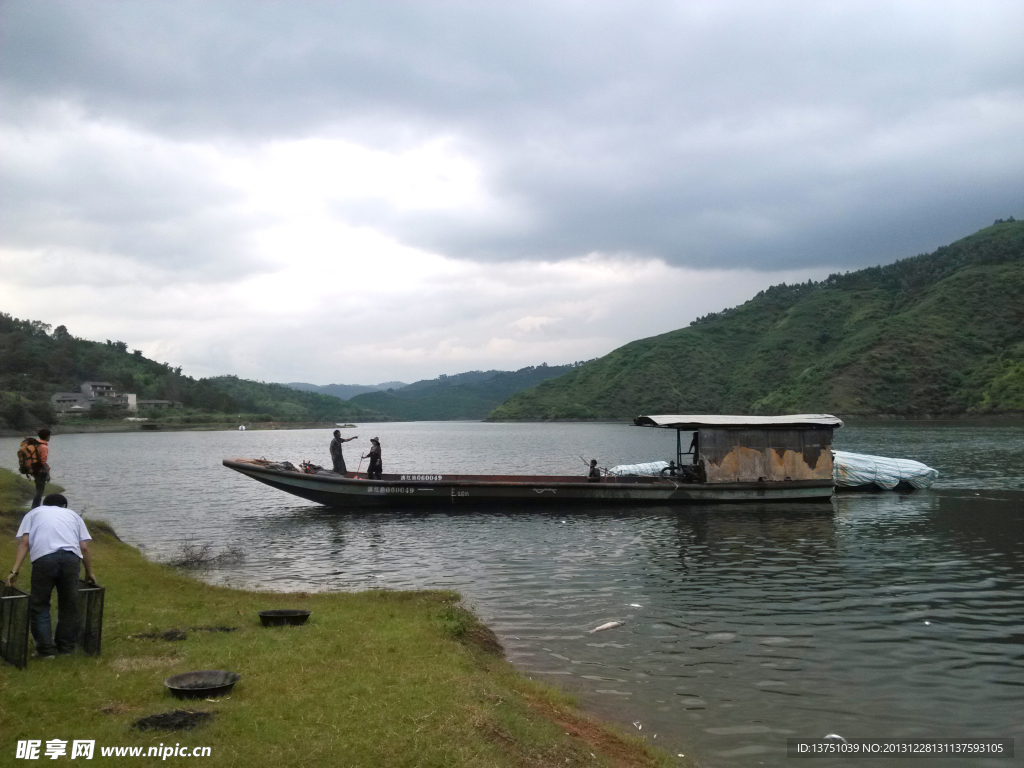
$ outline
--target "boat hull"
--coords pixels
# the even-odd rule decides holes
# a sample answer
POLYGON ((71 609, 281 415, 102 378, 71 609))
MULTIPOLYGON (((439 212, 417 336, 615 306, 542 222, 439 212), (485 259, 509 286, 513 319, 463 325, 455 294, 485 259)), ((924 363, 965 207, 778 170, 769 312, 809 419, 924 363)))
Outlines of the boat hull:
POLYGON ((272 468, 252 459, 224 459, 223 465, 272 487, 320 504, 340 508, 436 506, 510 502, 543 505, 560 504, 708 504, 715 503, 820 501, 831 497, 834 488, 832 481, 803 481, 748 483, 683 483, 667 478, 604 478, 597 484, 578 477, 539 476, 388 475, 376 481, 350 472, 343 476, 328 472, 313 474, 272 468))

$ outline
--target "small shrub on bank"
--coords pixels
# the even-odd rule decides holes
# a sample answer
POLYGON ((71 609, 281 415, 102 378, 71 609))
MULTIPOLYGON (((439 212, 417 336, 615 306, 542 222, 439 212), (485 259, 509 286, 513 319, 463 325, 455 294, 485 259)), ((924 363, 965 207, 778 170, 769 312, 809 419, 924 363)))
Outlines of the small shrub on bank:
POLYGON ((239 564, 245 560, 245 552, 243 548, 235 546, 226 547, 216 553, 211 543, 198 544, 193 539, 186 539, 179 546, 178 550, 166 563, 172 567, 186 569, 208 569, 239 564))

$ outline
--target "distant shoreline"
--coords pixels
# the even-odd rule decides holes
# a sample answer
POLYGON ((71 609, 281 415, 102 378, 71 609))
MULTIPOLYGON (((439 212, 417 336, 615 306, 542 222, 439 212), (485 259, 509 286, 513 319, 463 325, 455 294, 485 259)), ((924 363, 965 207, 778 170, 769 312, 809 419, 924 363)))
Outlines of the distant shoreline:
MULTIPOLYGON (((101 422, 76 424, 57 423, 50 427, 53 435, 72 434, 142 432, 213 431, 237 431, 239 425, 221 422, 192 423, 188 424, 152 422, 101 422)), ((257 422, 243 424, 247 430, 328 429, 336 428, 335 422, 257 422)), ((3 429, 0 433, 0 437, 20 437, 35 432, 32 430, 22 431, 3 429)))
MULTIPOLYGON (((226 422, 207 422, 186 424, 154 422, 102 422, 98 423, 64 424, 60 423, 50 426, 54 435, 98 433, 204 431, 236 431, 240 425, 226 422)), ((914 424, 971 426, 999 426, 1005 424, 1018 425, 1024 423, 1024 411, 1001 414, 965 414, 928 417, 910 417, 894 415, 850 416, 839 415, 846 424, 914 424)), ((253 422, 243 424, 247 430, 335 429, 339 424, 333 422, 253 422)), ((628 423, 631 419, 623 417, 619 419, 538 419, 490 420, 428 420, 461 423, 476 421, 480 423, 628 423)), ((34 434, 34 430, 22 430, 0 429, 0 437, 20 437, 30 434, 34 434)), ((394 423, 390 420, 378 422, 360 419, 360 424, 379 423, 394 423)))

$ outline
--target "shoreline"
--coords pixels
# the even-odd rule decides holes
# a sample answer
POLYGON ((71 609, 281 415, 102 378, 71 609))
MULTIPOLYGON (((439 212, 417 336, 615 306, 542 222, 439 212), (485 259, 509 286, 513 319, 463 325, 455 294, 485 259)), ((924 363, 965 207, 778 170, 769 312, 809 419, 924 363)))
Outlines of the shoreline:
MULTIPOLYGON (((237 431, 239 425, 221 422, 174 423, 152 422, 101 422, 80 424, 56 423, 50 426, 53 435, 74 434, 141 432, 217 431, 237 431)), ((245 424, 246 431, 304 429, 334 429, 338 426, 333 422, 258 422, 245 424)), ((23 437, 35 431, 19 431, 7 429, 0 429, 0 437, 23 437)), ((361 422, 367 424, 380 422, 361 422)))
MULTIPOLYGON (((838 416, 848 425, 918 425, 941 426, 945 425, 990 427, 1007 425, 1016 426, 1024 423, 1024 412, 1015 412, 1004 414, 966 414, 929 417, 910 417, 890 415, 856 416, 838 416)), ((162 422, 118 422, 92 423, 55 423, 49 427, 54 435, 141 432, 218 431, 237 431, 238 424, 231 422, 166 423, 162 422)), ((513 419, 439 420, 452 423, 533 424, 587 424, 630 423, 631 419, 625 418, 619 419, 513 419)), ((315 422, 255 422, 244 424, 246 431, 321 429, 333 429, 339 426, 336 422, 315 422)), ((35 430, 24 430, 0 429, 0 437, 23 437, 30 434, 35 434, 35 430)), ((393 421, 361 421, 360 424, 397 423, 393 421)), ((427 423, 414 420, 407 423, 427 423)))
MULTIPOLYGON (((599 765, 637 768, 689 764, 579 710, 572 696, 528 678, 511 664, 493 633, 462 605, 457 593, 440 591, 394 591, 270 593, 210 585, 169 566, 147 560, 140 551, 120 541, 108 524, 88 519, 97 578, 107 591, 101 656, 69 656, 46 662, 30 659, 26 671, 1 664, 6 701, 23 703, 0 708, 0 753, 15 749, 18 739, 94 739, 97 746, 143 746, 179 741, 184 745, 212 745, 214 765, 245 766, 313 760, 368 765, 524 766, 599 765), (243 676, 229 697, 178 703, 160 684, 166 676, 197 669, 227 669, 243 676), (139 731, 131 728, 134 721, 179 707, 215 712, 212 722, 193 731, 139 731), (312 610, 307 626, 264 629, 255 612, 279 606, 312 610)), ((17 546, 13 534, 24 511, 19 502, 33 486, 7 470, 0 470, 0 557, 6 570, 17 546)), ((27 564, 16 586, 26 590, 31 580, 27 564)))

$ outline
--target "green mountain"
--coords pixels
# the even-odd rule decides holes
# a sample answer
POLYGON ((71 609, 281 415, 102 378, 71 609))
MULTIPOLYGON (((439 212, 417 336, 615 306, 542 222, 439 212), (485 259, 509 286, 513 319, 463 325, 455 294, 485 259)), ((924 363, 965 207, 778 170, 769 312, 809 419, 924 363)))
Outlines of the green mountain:
POLYGON ((822 411, 848 415, 892 415, 905 417, 1024 412, 1024 223, 1009 219, 928 254, 804 284, 773 286, 740 306, 695 320, 689 327, 627 344, 606 356, 514 396, 489 415, 494 420, 629 418, 641 413, 712 413, 769 414, 822 411))
MULTIPOLYGON (((0 312, 0 429, 29 430, 58 420, 50 405, 50 395, 60 391, 77 391, 83 381, 109 381, 118 391, 136 393, 139 399, 177 401, 186 407, 148 414, 165 421, 254 421, 354 421, 381 420, 381 416, 331 396, 298 391, 281 385, 242 380, 232 376, 196 380, 181 373, 181 369, 146 359, 138 349, 130 353, 123 341, 94 342, 72 336, 63 325, 50 332, 50 326, 37 321, 20 320, 0 312)), ((126 413, 98 407, 84 419, 124 418, 126 413)))
POLYGON ((387 417, 379 413, 357 406, 331 395, 298 391, 282 384, 258 382, 239 378, 235 376, 222 376, 199 380, 209 383, 230 398, 244 411, 273 416, 268 420, 291 421, 386 421, 387 417))
POLYGON ((354 385, 338 384, 318 385, 301 382, 294 382, 286 383, 285 386, 302 391, 319 393, 333 396, 343 400, 348 400, 357 395, 368 392, 381 391, 392 388, 401 388, 408 385, 402 382, 394 381, 375 385, 354 385))
POLYGON ((418 381, 398 389, 361 394, 352 398, 349 402, 399 420, 427 421, 438 420, 482 419, 511 395, 572 370, 578 365, 549 366, 544 363, 512 372, 502 371, 472 371, 449 376, 443 375, 437 379, 418 381))

